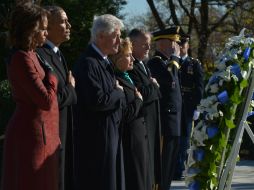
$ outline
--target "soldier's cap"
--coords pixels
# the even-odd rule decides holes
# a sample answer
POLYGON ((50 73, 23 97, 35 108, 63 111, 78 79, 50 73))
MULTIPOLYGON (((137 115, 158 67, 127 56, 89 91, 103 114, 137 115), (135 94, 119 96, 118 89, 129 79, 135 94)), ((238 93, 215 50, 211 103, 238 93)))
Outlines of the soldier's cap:
POLYGON ((180 28, 179 26, 175 26, 173 27, 167 28, 162 30, 156 31, 152 33, 153 37, 152 40, 156 41, 160 39, 169 39, 173 41, 180 42, 180 36, 179 31, 180 33, 180 28))
POLYGON ((180 45, 182 45, 186 43, 187 41, 188 43, 190 39, 190 35, 186 34, 181 34, 180 41, 177 43, 180 45))

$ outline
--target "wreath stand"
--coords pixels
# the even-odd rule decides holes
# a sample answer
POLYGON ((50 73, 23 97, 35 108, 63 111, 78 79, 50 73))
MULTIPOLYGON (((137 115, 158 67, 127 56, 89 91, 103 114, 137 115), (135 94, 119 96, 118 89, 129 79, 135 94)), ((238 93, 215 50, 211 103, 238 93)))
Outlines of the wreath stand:
POLYGON ((248 115, 248 109, 251 102, 254 90, 254 73, 253 68, 251 71, 249 83, 249 87, 247 89, 245 94, 244 95, 245 99, 243 103, 241 114, 242 112, 242 115, 238 123, 236 132, 232 148, 226 161, 224 165, 222 162, 222 171, 220 175, 219 176, 219 181, 218 190, 229 190, 231 189, 232 179, 237 160, 238 155, 239 153, 242 140, 242 137, 245 129, 254 144, 254 135, 246 120, 248 115))

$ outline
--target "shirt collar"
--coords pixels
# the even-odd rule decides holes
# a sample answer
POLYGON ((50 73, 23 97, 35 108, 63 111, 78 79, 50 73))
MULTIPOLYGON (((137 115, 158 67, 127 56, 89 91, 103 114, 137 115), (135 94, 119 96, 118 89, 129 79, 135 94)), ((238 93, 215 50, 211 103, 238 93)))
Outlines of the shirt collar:
POLYGON ((186 60, 188 56, 188 54, 185 55, 181 57, 182 60, 186 60))
POLYGON ((47 40, 46 39, 46 43, 51 49, 52 47, 52 49, 56 54, 58 50, 59 52, 59 48, 52 43, 51 41, 47 40))
POLYGON ((99 55, 101 55, 101 56, 105 61, 107 58, 107 56, 103 54, 99 48, 93 43, 91 44, 92 46, 99 55))

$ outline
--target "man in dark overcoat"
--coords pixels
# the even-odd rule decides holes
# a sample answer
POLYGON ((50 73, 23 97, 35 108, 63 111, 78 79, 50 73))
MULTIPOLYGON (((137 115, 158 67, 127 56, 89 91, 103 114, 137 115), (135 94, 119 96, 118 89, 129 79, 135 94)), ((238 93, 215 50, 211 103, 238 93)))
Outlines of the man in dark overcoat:
POLYGON ((148 57, 149 49, 150 51, 151 34, 146 31, 142 29, 137 29, 137 28, 130 31, 129 36, 132 43, 133 49, 132 55, 135 59, 133 63, 133 70, 129 71, 129 74, 138 90, 140 91, 143 97, 143 107, 142 109, 144 116, 146 124, 148 136, 149 149, 150 167, 151 179, 154 189, 157 187, 160 182, 161 175, 160 142, 160 128, 159 99, 160 97, 159 86, 155 78, 152 78, 151 74, 149 70, 144 61, 148 57))
POLYGON ((76 81, 77 103, 74 110, 74 184, 75 182, 74 190, 83 190, 87 189, 100 190, 116 190, 117 186, 125 184, 117 184, 117 153, 119 141, 119 127, 122 117, 122 109, 125 105, 125 97, 122 86, 116 81, 111 64, 106 56, 117 53, 120 42, 121 30, 123 26, 122 21, 112 15, 107 14, 95 17, 91 31, 91 42, 85 52, 83 52, 74 67, 74 74, 76 81))
POLYGON ((182 101, 183 99, 182 106, 182 129, 181 144, 179 153, 178 158, 178 163, 174 178, 180 180, 182 177, 183 172, 185 167, 184 163, 187 158, 187 149, 189 148, 191 132, 192 130, 193 121, 198 119, 199 113, 197 110, 197 105, 199 104, 203 94, 204 86, 204 74, 202 66, 199 60, 195 59, 188 55, 190 35, 181 35, 181 40, 179 44, 180 46, 181 66, 180 70, 181 74, 181 83, 182 101))
POLYGON ((53 68, 57 76, 58 80, 58 86, 57 90, 59 109, 59 132, 61 143, 59 155, 59 190, 72 190, 73 162, 73 145, 72 138, 73 120, 72 105, 76 104, 77 99, 75 89, 75 82, 74 78, 71 73, 68 69, 67 64, 63 55, 59 50, 59 46, 64 42, 70 40, 70 30, 71 26, 69 22, 68 23, 68 18, 65 12, 61 7, 55 6, 49 6, 45 8, 48 9, 50 13, 48 17, 48 34, 46 43, 42 47, 37 49, 37 52, 41 61, 48 62, 53 68))
POLYGON ((174 27, 163 30, 157 31, 153 33, 153 39, 156 44, 156 51, 153 57, 147 63, 149 67, 153 77, 155 77, 158 82, 160 86, 160 91, 162 96, 160 100, 162 133, 163 137, 162 160, 162 180, 161 189, 166 190, 170 189, 171 182, 173 177, 175 166, 177 162, 177 156, 179 149, 180 144, 181 126, 181 111, 182 101, 180 88, 179 73, 179 63, 180 49, 177 43, 179 40, 179 27, 174 27))

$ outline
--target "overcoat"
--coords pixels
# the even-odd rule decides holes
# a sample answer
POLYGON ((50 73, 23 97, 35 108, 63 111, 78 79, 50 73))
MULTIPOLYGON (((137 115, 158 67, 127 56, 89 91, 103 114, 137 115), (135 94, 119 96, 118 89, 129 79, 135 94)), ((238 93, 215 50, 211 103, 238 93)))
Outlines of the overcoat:
POLYGON ((116 158, 119 141, 119 128, 122 117, 122 112, 125 101, 125 96, 122 90, 116 88, 116 82, 111 65, 90 45, 89 45, 86 51, 82 54, 77 62, 74 66, 74 76, 76 81, 77 104, 74 108, 74 176, 75 190, 93 189, 94 190, 116 190, 116 158))
POLYGON ((141 108, 142 108, 142 100, 135 95, 135 86, 118 75, 117 79, 122 86, 123 86, 126 98, 126 107, 124 110, 123 119, 121 123, 123 130, 123 138, 122 136, 123 148, 124 162, 125 174, 126 190, 151 190, 152 185, 151 182, 151 177, 149 171, 149 158, 148 147, 147 130, 145 125, 144 118, 141 108))
POLYGON ((60 186, 60 190, 68 189, 72 190, 72 186, 71 183, 73 175, 73 144, 72 139, 73 131, 73 120, 72 105, 76 104, 77 99, 75 89, 71 84, 67 82, 68 74, 68 69, 67 64, 64 57, 61 53, 61 60, 58 56, 49 45, 45 44, 36 50, 39 55, 43 61, 47 61, 53 68, 55 72, 58 79, 57 93, 59 110, 59 130, 61 142, 61 146, 59 154, 60 154, 59 172, 60 172, 59 180, 60 186))
POLYGON ((58 151, 60 143, 59 132, 59 123, 58 119, 59 115, 56 92, 57 90, 57 78, 51 73, 45 73, 39 63, 35 53, 31 51, 28 52, 17 50, 13 55, 10 62, 7 67, 8 78, 10 82, 12 91, 13 98, 16 103, 16 109, 10 120, 6 129, 4 145, 3 170, 3 177, 2 182, 3 190, 56 190, 58 187, 58 151))
POLYGON ((142 111, 144 115, 148 136, 149 150, 150 166, 151 170, 150 172, 152 176, 151 179, 153 184, 160 183, 161 173, 161 169, 160 146, 160 113, 159 104, 160 92, 158 87, 150 80, 151 74, 147 66, 144 63, 144 68, 137 59, 135 59, 133 63, 133 70, 129 71, 128 72, 138 90, 140 91, 143 97, 143 104, 142 111))

